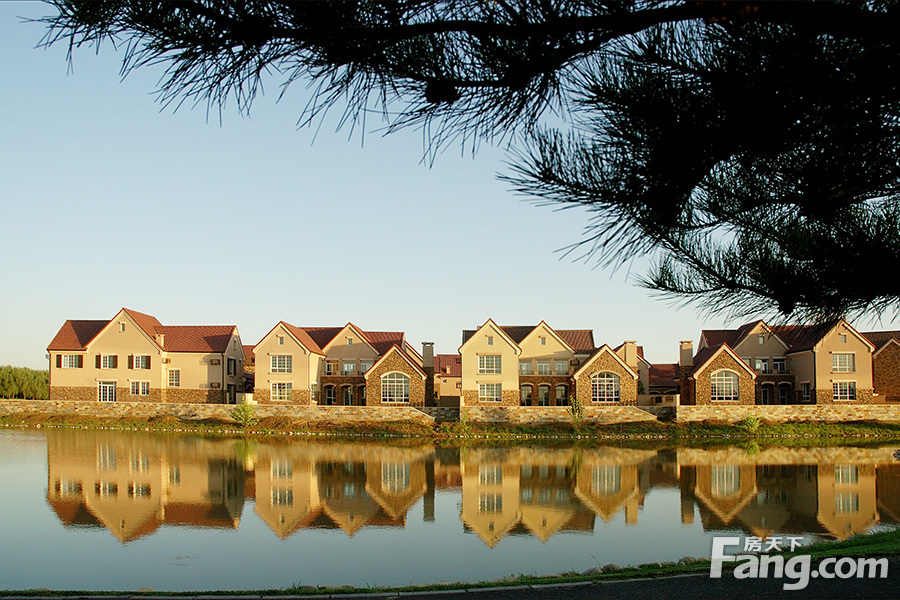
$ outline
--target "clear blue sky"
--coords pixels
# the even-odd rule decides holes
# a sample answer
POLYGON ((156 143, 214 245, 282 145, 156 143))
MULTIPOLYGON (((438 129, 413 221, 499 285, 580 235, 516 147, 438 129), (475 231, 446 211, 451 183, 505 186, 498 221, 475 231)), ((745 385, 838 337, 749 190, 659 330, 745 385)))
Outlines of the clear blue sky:
MULTIPOLYGON (((580 239, 589 213, 579 208, 563 211, 536 206, 515 195, 495 176, 507 169, 503 150, 483 146, 475 157, 450 148, 430 167, 422 165, 422 134, 411 130, 381 138, 372 122, 363 142, 345 130, 334 132, 334 117, 317 132, 295 126, 306 97, 300 84, 277 103, 278 87, 270 84, 246 118, 231 104, 220 115, 187 106, 174 113, 153 101, 160 70, 145 69, 120 80, 121 55, 108 45, 97 55, 90 48, 76 52, 70 74, 63 46, 37 50, 44 27, 20 20, 51 14, 51 6, 35 3, 0 3, 0 206, 2 210, 0 245, 4 286, 0 324, 0 363, 46 369, 45 348, 65 319, 109 319, 123 306, 155 315, 164 324, 237 324, 245 344, 254 344, 280 319, 299 325, 342 325, 349 321, 370 330, 402 330, 417 348, 425 340, 435 341, 437 353, 456 352, 463 329, 477 327, 489 317, 502 324, 534 324, 543 319, 557 329, 593 328, 597 345, 637 339, 651 362, 675 362, 679 339, 698 339, 700 329, 724 327, 722 318, 704 318, 692 307, 676 309, 631 282, 626 268, 613 272, 561 257, 558 250, 580 239)), ((642 274, 646 265, 638 263, 631 270, 642 274)))

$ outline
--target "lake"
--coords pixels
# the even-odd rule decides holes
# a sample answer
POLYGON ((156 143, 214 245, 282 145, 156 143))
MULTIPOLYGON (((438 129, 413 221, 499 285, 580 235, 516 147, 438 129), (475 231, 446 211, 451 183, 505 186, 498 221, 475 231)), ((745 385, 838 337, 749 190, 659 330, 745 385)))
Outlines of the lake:
POLYGON ((401 585, 494 579, 522 573, 543 575, 613 564, 625 565, 709 555, 713 535, 754 536, 772 541, 836 539, 895 526, 900 518, 900 464, 892 456, 897 446, 794 448, 774 447, 661 448, 597 446, 456 447, 397 440, 390 444, 289 438, 246 439, 209 436, 108 431, 5 429, 0 432, 0 538, 5 555, 0 564, 0 589, 187 590, 282 588, 294 585, 401 585))

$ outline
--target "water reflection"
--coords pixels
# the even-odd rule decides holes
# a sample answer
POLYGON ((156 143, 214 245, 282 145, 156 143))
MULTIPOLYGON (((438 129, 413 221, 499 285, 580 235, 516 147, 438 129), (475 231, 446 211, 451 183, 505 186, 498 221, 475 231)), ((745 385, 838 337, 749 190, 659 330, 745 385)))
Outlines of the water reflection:
MULTIPOLYGON (((279 538, 288 538, 303 530, 338 529, 352 537, 365 528, 405 528, 411 511, 420 511, 423 522, 435 522, 435 492, 456 494, 463 531, 477 536, 490 549, 509 536, 533 537, 543 543, 560 534, 588 534, 619 519, 628 527, 640 527, 646 498, 657 491, 679 489, 680 523, 692 527, 698 514, 703 531, 736 530, 763 538, 783 533, 844 539, 880 523, 897 523, 900 515, 900 466, 892 459, 893 448, 762 449, 748 452, 739 448, 706 449, 546 448, 442 448, 424 444, 401 447, 374 444, 261 442, 181 436, 127 435, 118 432, 48 432, 47 437, 48 474, 47 501, 65 527, 104 527, 123 543, 149 535, 164 525, 238 529, 245 503, 251 500, 257 517, 279 538)), ((678 508, 670 513, 677 523, 678 508)))

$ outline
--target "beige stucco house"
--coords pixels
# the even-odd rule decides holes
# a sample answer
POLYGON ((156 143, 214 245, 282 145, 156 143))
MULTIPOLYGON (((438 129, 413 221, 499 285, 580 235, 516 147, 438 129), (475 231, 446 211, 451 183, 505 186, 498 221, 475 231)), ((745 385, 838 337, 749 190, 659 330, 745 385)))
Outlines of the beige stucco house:
POLYGON ((341 327, 297 327, 281 320, 254 348, 255 366, 255 400, 260 403, 292 403, 302 405, 411 405, 424 406, 425 390, 422 357, 406 342, 404 332, 365 331, 351 323, 341 327))
POLYGON ((595 352, 592 330, 555 330, 543 321, 536 326, 499 326, 489 318, 479 329, 463 331, 463 342, 459 350, 461 361, 461 406, 567 406, 574 391, 574 374, 576 369, 595 352))
POLYGON ((112 402, 234 403, 242 392, 244 353, 237 326, 164 326, 155 317, 132 310, 123 308, 111 320, 67 320, 47 348, 50 359, 50 400, 66 400, 112 402))

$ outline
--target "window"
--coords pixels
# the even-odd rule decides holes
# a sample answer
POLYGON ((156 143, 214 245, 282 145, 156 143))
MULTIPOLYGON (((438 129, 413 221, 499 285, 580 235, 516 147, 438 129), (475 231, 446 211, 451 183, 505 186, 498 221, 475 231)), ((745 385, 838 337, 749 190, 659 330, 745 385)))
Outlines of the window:
POLYGON ((116 453, 114 447, 107 445, 103 445, 98 448, 97 455, 97 470, 116 470, 116 453))
POLYGON ((482 465, 479 466, 479 484, 484 485, 498 485, 502 483, 502 465, 482 465))
POLYGON ((540 345, 545 346, 546 344, 546 337, 543 337, 543 336, 539 338, 540 340, 540 345))
POLYGON ((284 345, 284 336, 277 336, 277 344, 280 345, 284 345))
POLYGON ((549 361, 537 361, 537 373, 540 375, 550 375, 550 365, 549 361))
POLYGON ((227 375, 232 376, 236 375, 237 367, 237 360, 233 358, 227 358, 227 375))
POLYGON ((373 365, 373 361, 369 360, 361 360, 360 363, 360 374, 365 374, 372 366, 373 365))
POLYGON ((360 401, 360 405, 365 405, 366 401, 366 387, 364 386, 359 386, 358 390, 359 390, 358 394, 360 401))
POLYGON ((759 334, 758 337, 758 344, 762 345, 763 344, 765 343, 765 337, 763 334, 759 334))
POLYGON ((761 373, 769 373, 769 363, 767 359, 755 359, 755 369, 761 373))
POLYGON ((621 489, 621 467, 616 465, 599 465, 592 468, 592 473, 591 490, 593 494, 608 495, 617 494, 621 489))
POLYGON ((519 371, 521 375, 530 375, 533 373, 532 368, 532 362, 529 360, 525 361, 519 361, 519 371))
POLYGON ((98 358, 99 365, 98 363, 99 368, 104 369, 117 369, 117 355, 100 355, 98 358))
POLYGON ((134 498, 147 498, 151 496, 150 489, 150 485, 146 484, 142 484, 135 482, 133 482, 128 485, 128 496, 134 498))
POLYGON ((168 369, 168 387, 180 387, 180 369, 168 369))
POLYGON ((711 386, 711 401, 731 401, 735 402, 739 400, 739 378, 738 374, 732 371, 723 370, 716 373, 710 378, 711 386))
POLYGON ((95 491, 97 496, 104 497, 113 497, 117 496, 118 488, 116 483, 108 482, 98 482, 95 487, 95 491))
POLYGON ((839 514, 858 513, 859 511, 859 495, 855 493, 843 493, 835 495, 835 512, 839 514))
POLYGON ((839 334, 840 343, 844 344, 847 343, 847 335, 842 333, 843 334, 839 334))
POLYGON ((620 378, 616 375, 612 373, 600 373, 592 376, 591 380, 592 394, 592 402, 616 402, 620 400, 620 378))
POLYGON ((832 372, 855 372, 855 354, 851 353, 834 353, 832 356, 832 372))
POLYGON ((477 358, 479 358, 478 374, 501 374, 501 355, 482 355, 477 358))
POLYGON ((275 459, 271 464, 271 475, 273 479, 280 479, 291 478, 293 475, 293 464, 290 460, 282 459, 275 459))
POLYGON ((342 386, 342 398, 344 406, 350 406, 353 404, 353 400, 352 387, 350 386, 342 386))
POLYGON ((811 385, 809 382, 801 383, 801 401, 804 403, 809 403, 811 400, 811 385))
POLYGON ((479 401, 486 402, 500 402, 501 398, 501 384, 497 383, 495 384, 479 384, 479 401))
POLYGON ((119 325, 119 331, 124 333, 126 325, 124 322, 120 322, 119 325))
POLYGON ((271 382, 271 401, 290 401, 292 398, 292 382, 271 382))
POLYGON ((555 387, 556 406, 568 406, 568 387, 564 385, 560 385, 555 387))
POLYGON ((327 386, 323 389, 325 389, 325 401, 326 405, 333 405, 335 402, 335 396, 336 392, 334 386, 327 386))
POLYGON ((143 396, 148 396, 150 392, 150 381, 132 381, 130 386, 131 388, 131 395, 136 396, 138 395, 143 396))
POLYGON ((293 507, 293 491, 289 488, 271 488, 271 504, 275 506, 293 507))
POLYGON ((59 366, 62 368, 83 368, 83 355, 60 355, 59 366))
POLYGON ((150 368, 150 355, 136 355, 132 357, 132 363, 133 369, 142 370, 146 370, 150 368))
POLYGON ((353 376, 356 371, 356 361, 343 361, 342 366, 342 375, 347 376, 353 376))
POLYGON ((502 498, 500 494, 480 494, 479 499, 479 512, 484 513, 491 513, 502 512, 502 498))
POLYGON ((271 363, 270 373, 292 373, 292 355, 273 355, 270 357, 271 363))
POLYGON ((858 467, 854 465, 840 465, 835 467, 835 484, 858 484, 858 467))
POLYGON ((727 498, 733 496, 739 492, 741 488, 740 481, 740 466, 731 466, 715 465, 711 467, 711 492, 714 497, 721 498, 727 498))
POLYGON ((131 471, 137 473, 144 473, 149 472, 150 465, 149 456, 142 452, 138 452, 131 456, 131 471))
POLYGON ((557 375, 568 375, 569 365, 567 360, 555 360, 555 371, 557 375))
POLYGON ((382 392, 382 402, 385 403, 409 402, 409 378, 401 373, 389 373, 381 376, 382 392))
POLYGON ((98 400, 101 402, 116 402, 116 381, 102 381, 98 383, 98 400))
POLYGON ((774 358, 772 362, 773 364, 773 371, 779 374, 783 374, 787 372, 786 365, 786 358, 774 358))
POLYGON ((547 385, 541 385, 538 389, 538 406, 550 406, 550 387, 547 385))
POLYGON ((788 404, 789 400, 790 390, 790 385, 786 384, 781 384, 778 389, 779 399, 779 403, 783 405, 788 404))
POLYGON ((326 375, 336 375, 338 371, 338 361, 334 360, 327 360, 325 367, 326 367, 325 372, 326 375))
POLYGON ((347 338, 347 345, 350 346, 352 345, 353 341, 353 339, 351 338, 347 338))
POLYGON ((382 463, 382 485, 385 490, 391 493, 401 493, 407 491, 410 487, 410 467, 409 463, 382 463))
POLYGON ((493 336, 487 336, 487 345, 493 345, 493 340, 494 340, 493 336))
POLYGON ((525 406, 531 405, 533 389, 531 385, 525 385, 521 386, 520 391, 520 405, 525 406))
POLYGON ((833 399, 836 401, 851 401, 856 399, 856 382, 833 382, 833 399))

